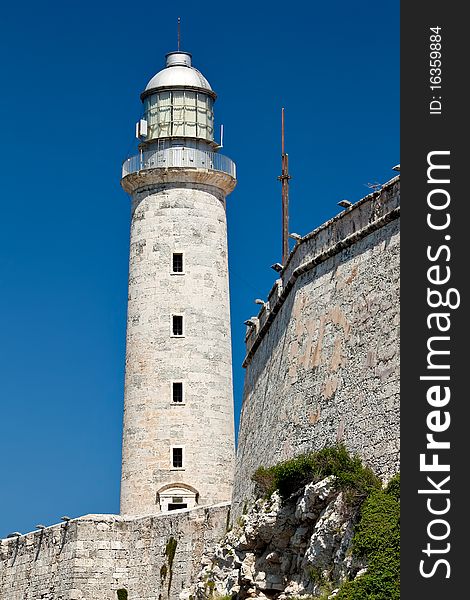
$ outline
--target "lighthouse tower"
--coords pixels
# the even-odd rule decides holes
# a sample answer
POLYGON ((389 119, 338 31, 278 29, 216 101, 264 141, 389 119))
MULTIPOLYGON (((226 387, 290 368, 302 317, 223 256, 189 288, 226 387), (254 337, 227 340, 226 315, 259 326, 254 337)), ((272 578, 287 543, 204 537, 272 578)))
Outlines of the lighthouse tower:
POLYGON ((205 77, 192 65, 190 53, 179 51, 166 54, 166 67, 151 79, 141 96, 144 107, 143 117, 137 125, 140 153, 124 162, 121 185, 132 199, 122 471, 121 490, 121 514, 147 514, 216 503, 230 500, 233 474, 234 440, 231 347, 225 198, 236 186, 235 165, 230 159, 218 153, 219 146, 215 143, 213 107, 216 95, 205 77))

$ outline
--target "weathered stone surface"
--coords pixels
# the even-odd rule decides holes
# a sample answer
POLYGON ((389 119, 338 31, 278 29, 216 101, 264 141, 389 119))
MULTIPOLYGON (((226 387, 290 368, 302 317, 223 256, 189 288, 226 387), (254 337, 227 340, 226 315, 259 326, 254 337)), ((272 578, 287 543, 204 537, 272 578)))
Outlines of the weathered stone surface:
POLYGON ((247 337, 248 352, 237 455, 233 502, 233 513, 235 520, 241 513, 243 507, 253 499, 254 485, 250 478, 259 465, 270 466, 303 453, 317 450, 340 441, 353 453, 357 454, 384 479, 399 471, 399 224, 398 213, 400 198, 399 181, 395 178, 382 191, 367 197, 304 238, 292 253, 280 279, 269 297, 270 310, 275 316, 270 323, 264 306, 259 315, 259 328, 247 337), (323 256, 323 260, 311 267, 316 256, 323 256))
POLYGON ((225 200, 217 172, 205 172, 206 184, 190 180, 195 171, 175 168, 172 182, 161 183, 157 170, 152 170, 153 178, 135 192, 132 198, 132 206, 126 358, 125 398, 121 494, 121 514, 138 515, 153 514, 159 510, 159 494, 173 486, 197 495, 199 505, 207 505, 230 500, 233 480, 234 444, 231 350, 225 200), (184 464, 182 469, 173 469, 171 462, 171 446, 183 447, 184 464), (172 314, 183 315, 184 337, 171 336, 172 314), (184 402, 174 403, 171 396, 172 381, 183 382, 184 402), (172 273, 172 256, 174 252, 183 254, 183 273, 172 273))
POLYGON ((319 507, 325 504, 323 503, 334 495, 334 486, 335 480, 334 476, 330 476, 319 482, 307 484, 304 493, 297 503, 295 515, 297 519, 301 520, 310 519, 317 519, 319 512, 319 507))
POLYGON ((344 514, 342 494, 333 499, 322 512, 316 522, 305 553, 303 565, 306 570, 310 565, 322 570, 327 570, 332 563, 335 554, 347 529, 348 521, 344 514))
POLYGON ((296 501, 295 495, 282 503, 277 492, 270 499, 256 501, 251 509, 225 537, 203 557, 197 583, 182 592, 181 600, 187 600, 191 594, 199 600, 206 600, 212 592, 220 596, 236 595, 237 600, 268 597, 283 600, 288 597, 324 593, 326 589, 333 591, 336 583, 355 575, 362 565, 357 564, 352 558, 351 548, 355 514, 344 502, 342 493, 333 489, 335 478, 329 477, 315 484, 306 485, 296 501), (315 506, 314 511, 298 509, 315 506))
POLYGON ((181 589, 189 586, 197 574, 204 549, 221 539, 225 532, 229 504, 137 518, 129 518, 112 515, 89 515, 70 521, 68 525, 60 524, 13 539, 0 540, 0 599, 8 600, 117 600, 117 590, 121 588, 128 590, 129 600, 165 600, 178 598, 181 589), (171 568, 166 546, 171 537, 176 541, 176 549, 171 568))

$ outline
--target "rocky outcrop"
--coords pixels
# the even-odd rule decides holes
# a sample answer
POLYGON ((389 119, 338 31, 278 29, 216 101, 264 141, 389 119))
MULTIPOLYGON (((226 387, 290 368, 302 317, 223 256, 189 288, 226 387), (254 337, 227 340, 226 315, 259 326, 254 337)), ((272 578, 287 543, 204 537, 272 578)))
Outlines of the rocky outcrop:
POLYGON ((354 559, 351 550, 356 511, 351 510, 342 493, 335 490, 335 477, 331 476, 316 483, 310 483, 284 502, 276 491, 269 499, 258 499, 250 511, 238 519, 236 526, 209 552, 204 555, 198 580, 190 589, 184 590, 180 596, 181 600, 214 598, 231 596, 240 600, 247 598, 284 598, 303 595, 333 597, 341 582, 364 572, 364 565, 354 559))

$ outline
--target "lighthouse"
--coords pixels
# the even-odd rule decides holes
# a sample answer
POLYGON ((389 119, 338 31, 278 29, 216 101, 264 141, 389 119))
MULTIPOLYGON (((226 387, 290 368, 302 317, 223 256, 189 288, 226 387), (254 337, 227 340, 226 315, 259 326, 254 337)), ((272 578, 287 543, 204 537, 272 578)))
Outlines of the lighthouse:
POLYGON ((143 114, 136 127, 140 142, 137 154, 124 162, 121 185, 131 198, 131 219, 121 494, 121 514, 143 515, 228 501, 231 497, 234 455, 234 434, 226 211, 226 197, 236 186, 236 170, 233 161, 219 153, 220 145, 214 141, 214 105, 216 95, 206 78, 193 66, 191 53, 179 51, 166 54, 166 66, 151 79, 142 94, 143 114))

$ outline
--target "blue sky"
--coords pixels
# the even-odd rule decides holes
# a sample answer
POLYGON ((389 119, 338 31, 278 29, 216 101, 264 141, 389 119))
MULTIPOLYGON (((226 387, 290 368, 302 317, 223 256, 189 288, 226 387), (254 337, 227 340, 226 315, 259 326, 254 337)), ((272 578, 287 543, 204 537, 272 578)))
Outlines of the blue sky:
POLYGON ((391 167, 399 161, 399 2, 274 2, 170 3, 82 2, 11 2, 2 8, 0 47, 3 62, 0 99, 1 222, 0 255, 2 290, 0 297, 0 537, 14 530, 26 532, 38 523, 53 524, 62 514, 113 513, 119 511, 119 493, 130 203, 119 184, 121 162, 135 150, 134 125, 141 113, 140 93, 151 76, 164 66, 164 53, 176 49, 176 18, 182 17, 182 48, 193 53, 193 64, 203 72, 217 93, 216 121, 225 125, 224 153, 237 162, 239 184, 228 200, 229 245, 235 404, 237 422, 243 385, 244 320, 256 312, 255 297, 265 298, 276 276, 269 266, 281 258, 280 157, 280 108, 286 107, 286 142, 291 173, 291 231, 305 234, 340 211, 337 202, 345 197, 353 202, 368 193, 367 182, 383 182, 394 176, 391 167))

